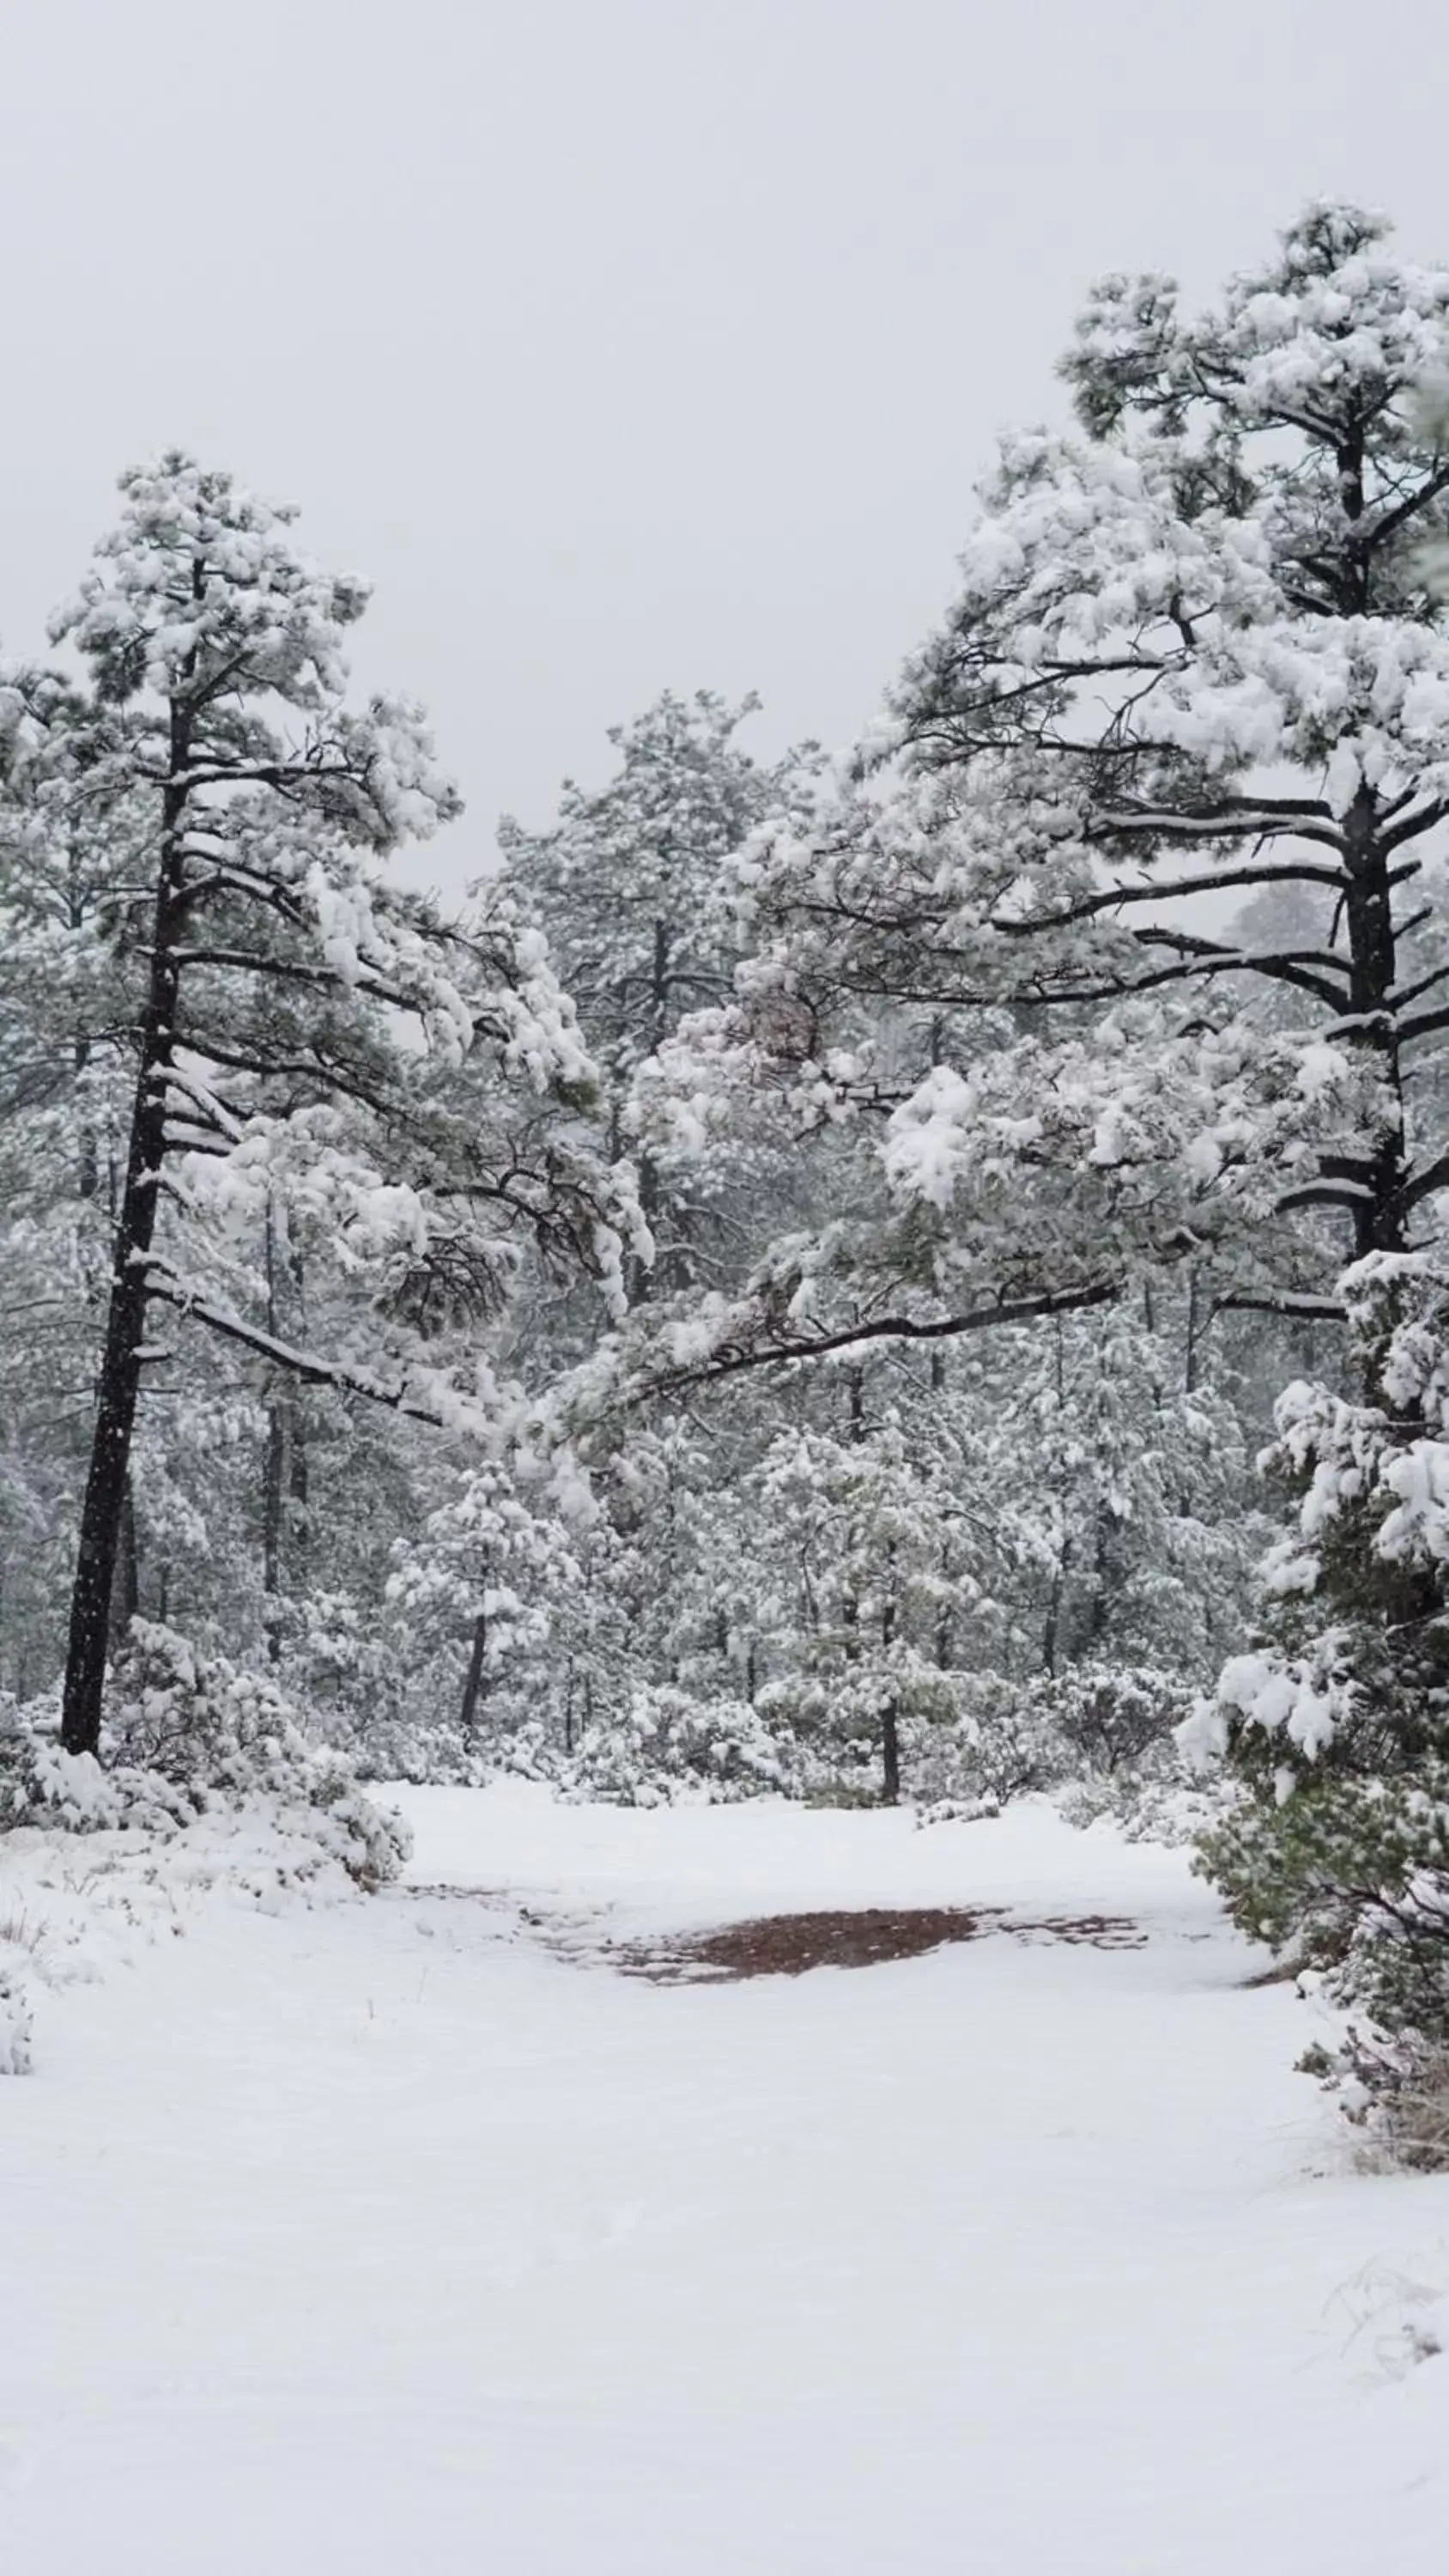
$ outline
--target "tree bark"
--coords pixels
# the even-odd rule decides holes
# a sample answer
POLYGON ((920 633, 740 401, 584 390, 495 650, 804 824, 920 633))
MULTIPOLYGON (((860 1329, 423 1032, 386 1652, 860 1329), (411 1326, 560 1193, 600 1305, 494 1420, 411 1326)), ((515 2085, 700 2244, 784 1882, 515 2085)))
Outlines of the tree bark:
MULTIPOLYGON (((656 1050, 667 1034, 670 985, 671 932, 668 923, 657 919, 653 925, 652 962, 649 1007, 649 1050, 656 1050)), ((651 1268, 632 1254, 626 1266, 626 1287, 630 1305, 645 1303, 658 1292, 685 1284, 672 1251, 659 1258, 651 1268)), ((662 1206, 657 1167, 646 1145, 640 1145, 636 1157, 639 1208, 652 1232, 662 1206)), ((617 1159, 619 1132, 619 1105, 614 1108, 614 1154, 617 1159)))
POLYGON ((478 1710, 483 1694, 487 1636, 487 1614, 480 1609, 475 1620, 469 1666, 465 1682, 460 1718, 461 1729, 465 1737, 471 1739, 476 1729, 478 1710))
POLYGON ((113 1589, 111 1605, 111 1652, 115 1651, 125 1642, 131 1623, 140 1612, 140 1580, 139 1553, 133 1483, 128 1473, 123 1494, 118 1542, 117 1579, 113 1589))
MULTIPOLYGON (((305 1391, 294 1379, 287 1396, 287 1435, 288 1443, 286 1532, 295 1563, 300 1567, 308 1551, 311 1536, 309 1514, 309 1425, 305 1391)), ((300 1253, 291 1245, 288 1263, 291 1287, 299 1327, 305 1325, 304 1273, 300 1253)))
POLYGON ((1042 1665, 1047 1677, 1056 1677, 1061 1649, 1061 1635, 1064 1615, 1066 1587, 1071 1557, 1071 1543, 1069 1538, 1064 1541, 1052 1579, 1042 1643, 1042 1665))
POLYGON ((111 1292, 99 1378, 91 1458, 81 1516, 62 1703, 62 1741, 68 1753, 95 1753, 99 1746, 111 1603, 126 1497, 149 1298, 147 1263, 155 1231, 167 1116, 167 1077, 173 1053, 179 974, 175 956, 180 924, 181 838, 188 793, 189 716, 173 701, 148 992, 138 1032, 138 1066, 126 1171, 114 1243, 111 1292))
POLYGON ((1189 1394, 1196 1392, 1199 1384, 1200 1356, 1200 1295, 1198 1271, 1195 1262, 1188 1269, 1188 1297, 1185 1336, 1184 1367, 1184 1391, 1189 1394))
POLYGON ((286 1420, 275 1386, 268 1404, 263 1464, 263 1584, 267 1659, 275 1663, 281 1650, 277 1615, 282 1585, 282 1526, 285 1496, 286 1420))
MULTIPOLYGON (((285 1509, 288 1438, 287 1408, 275 1370, 268 1387, 263 1465, 262 1518, 263 1583, 266 1650, 269 1661, 277 1662, 280 1652, 278 1612, 282 1583, 283 1522, 285 1509)), ((273 1337, 280 1331, 276 1287, 276 1248, 274 1214, 269 1198, 265 1221, 264 1264, 267 1295, 265 1328, 273 1337)))
POLYGON ((886 1704, 882 1720, 883 1803, 893 1805, 899 1802, 901 1782, 899 1719, 897 1703, 893 1699, 886 1704))
MULTIPOLYGON (((891 1697, 882 1711, 882 1787, 883 1803, 894 1805, 899 1801, 901 1782, 899 1711, 897 1699, 891 1697)), ((895 1638, 897 1622, 895 1601, 888 1598, 883 1605, 881 1620, 882 1651, 888 1654, 895 1638)))
POLYGON ((1345 824, 1345 914, 1351 962, 1350 1007, 1354 1022, 1349 1041, 1373 1055, 1390 1104, 1390 1121, 1365 1170, 1366 1189, 1354 1212, 1355 1257, 1371 1252, 1404 1250, 1407 1238, 1403 1192, 1407 1177, 1397 1025, 1391 1003, 1396 973, 1396 943, 1392 908, 1391 861, 1380 834, 1377 793, 1365 783, 1357 791, 1345 824))

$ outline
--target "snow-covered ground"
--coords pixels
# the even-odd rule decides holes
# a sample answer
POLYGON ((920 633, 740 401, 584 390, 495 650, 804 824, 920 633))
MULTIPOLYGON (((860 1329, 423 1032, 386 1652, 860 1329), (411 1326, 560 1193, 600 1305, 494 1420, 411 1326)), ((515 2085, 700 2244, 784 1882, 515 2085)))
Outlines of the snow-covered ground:
POLYGON ((0 2563, 7 2576, 383 2576, 1140 2576, 1346 2576, 1376 2563, 1415 2576, 1449 2565, 1449 2355, 1413 2365, 1411 2332, 1448 2338, 1449 2183, 1357 2176, 1322 2097, 1290 2068, 1312 2025, 1289 1990, 1245 1984, 1254 1964, 1176 1854, 1069 1831, 1045 1810, 917 1832, 905 1816, 759 1808, 641 1813, 562 1808, 525 1790, 404 1793, 417 1838, 413 1890, 310 1908, 119 1871, 91 1881, 87 1849, 18 1835, 0 1846, 0 1909, 44 1967, 33 2077, 0 2085, 0 2563), (625 1978, 595 1954, 604 1937, 796 1907, 978 1901, 1042 1913, 1131 1914, 1148 1942, 1115 1951, 1003 1934, 896 1965, 734 1984, 663 1986, 625 1978))

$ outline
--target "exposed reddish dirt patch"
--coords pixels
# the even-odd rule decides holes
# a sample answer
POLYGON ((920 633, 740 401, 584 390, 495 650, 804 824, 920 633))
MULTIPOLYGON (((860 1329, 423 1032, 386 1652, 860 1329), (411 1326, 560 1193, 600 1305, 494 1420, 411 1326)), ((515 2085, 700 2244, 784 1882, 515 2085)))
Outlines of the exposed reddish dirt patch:
POLYGON ((610 1946, 611 1961, 625 1973, 662 1983, 738 1981, 761 1976, 797 1975, 818 1967, 857 1968, 924 1955, 940 1947, 1002 1932, 1021 1938, 1045 1938, 1104 1948, 1141 1947, 1147 1936, 1128 1918, 1097 1916, 1021 1920, 996 1907, 875 1909, 787 1914, 743 1921, 708 1931, 610 1946))
POLYGON ((464 1901, 500 1918, 497 1929, 503 1938, 533 1937, 555 1953, 580 1965, 599 1964, 655 1983, 732 1982, 767 1976, 797 1976, 818 1967, 859 1968, 926 1955, 937 1948, 996 1935, 1026 1942, 1049 1941, 1106 1949, 1142 1948, 1148 1936, 1132 1918, 1098 1915, 1027 1918, 1001 1906, 872 1908, 788 1913, 752 1918, 697 1932, 667 1932, 618 1940, 607 1933, 608 1914, 593 1910, 572 1913, 523 1904, 514 1890, 446 1884, 412 1885, 400 1892, 416 1900, 464 1901))

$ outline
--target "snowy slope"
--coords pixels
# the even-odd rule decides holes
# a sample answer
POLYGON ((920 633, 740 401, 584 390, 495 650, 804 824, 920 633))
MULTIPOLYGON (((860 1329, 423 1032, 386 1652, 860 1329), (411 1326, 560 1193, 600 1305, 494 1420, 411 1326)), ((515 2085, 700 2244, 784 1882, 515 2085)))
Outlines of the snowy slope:
MULTIPOLYGON (((1315 2089, 1289 2070, 1311 2027, 1289 1992, 1243 1985, 1253 1965, 1177 1855, 1069 1832, 1044 1810, 917 1833, 905 1817, 760 1808, 642 1814, 563 1808, 526 1792, 408 1792, 418 1885, 469 1889, 264 1912, 226 1892, 139 1890, 101 1956, 105 1977, 42 1997, 35 2077, 0 2086, 0 2563, 7 2576, 241 2576, 241 2570, 535 2576, 1179 2576, 1345 2576, 1374 2560, 1410 2576, 1443 2568, 1449 2527, 1449 2357, 1410 2367, 1403 2327, 1449 2286, 1449 2184, 1355 2177, 1315 2089), (628 1980, 590 1955, 605 1934, 799 1906, 980 1900, 1040 1912, 1130 1912, 1148 1944, 1117 1951, 1003 1936, 860 1972, 679 1988, 628 1980)), ((15 1836, 0 1867, 30 1926, 74 1906, 76 1857, 15 1836)))

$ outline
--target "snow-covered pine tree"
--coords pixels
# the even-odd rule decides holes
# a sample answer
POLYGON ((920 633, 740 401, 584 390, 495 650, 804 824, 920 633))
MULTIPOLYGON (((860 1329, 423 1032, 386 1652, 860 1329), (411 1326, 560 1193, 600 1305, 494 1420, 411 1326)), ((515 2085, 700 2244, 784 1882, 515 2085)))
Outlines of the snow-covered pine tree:
POLYGON ((1344 1275, 1360 1389, 1345 1395, 1320 1382, 1297 1381, 1280 1398, 1271 1470, 1299 1498, 1296 1525, 1263 1560, 1259 1628, 1248 1650, 1232 1656, 1182 1732, 1191 1755, 1228 1761, 1240 1795, 1205 1841, 1201 1859, 1243 1929, 1327 1976, 1338 1999, 1372 2016, 1378 2032, 1361 2033, 1337 2064, 1320 2054, 1316 2071, 1366 2078, 1369 2104, 1387 2109, 1397 2144, 1419 2162, 1449 2158, 1449 1743, 1449 1274, 1442 1245, 1434 1251, 1370 1254, 1344 1275), (1437 2138, 1413 2139, 1407 2108, 1435 2066, 1437 2138))
MULTIPOLYGON (((816 764, 811 745, 773 764, 757 762, 736 737, 760 704, 752 694, 735 705, 706 690, 686 699, 668 690, 632 723, 608 731, 619 761, 616 773, 598 793, 565 780, 556 824, 542 833, 529 833, 511 816, 499 824, 506 880, 545 928, 560 978, 578 1010, 586 1040, 606 1079, 602 1112, 612 1155, 634 1149, 628 1114, 633 1077, 686 1016, 729 998, 742 945, 726 864, 768 814, 798 806, 816 764)), ((730 1262, 719 1207, 705 1203, 698 1170, 684 1181, 662 1169, 647 1136, 638 1155, 640 1199, 658 1240, 653 1269, 635 1268, 631 1285, 636 1296, 697 1276, 702 1260, 714 1277, 730 1262)))
POLYGON ((764 835, 746 871, 757 939, 744 1002, 685 1031, 674 1083, 697 1126, 711 1085, 788 1078, 804 1115, 863 1120, 891 1208, 782 1246, 746 1300, 720 1305, 689 1349, 692 1367, 735 1368, 870 1337, 946 1338, 994 1319, 1111 1303, 1143 1272, 1188 1262, 1214 1304, 1331 1316, 1343 1251, 1399 1250, 1420 1234, 1449 1169, 1433 1074, 1449 1021, 1448 968, 1435 833, 1449 811, 1449 631, 1434 567, 1449 528, 1449 461, 1441 389, 1449 363, 1449 272, 1399 258, 1381 220, 1323 204, 1291 228, 1275 258, 1194 318, 1163 279, 1111 279, 1096 292, 1066 363, 1081 430, 1010 438, 987 487, 950 617, 908 665, 884 721, 816 827, 764 835), (864 1005, 915 1014, 918 1069, 905 1080, 831 1034, 864 1005), (1252 892, 1318 896, 1325 925, 1262 939, 1234 935, 1229 910, 1252 892))
POLYGON ((544 1662, 565 1597, 584 1580, 564 1522, 540 1469, 533 1497, 505 1467, 492 1463, 466 1468, 446 1501, 395 1542, 387 1593, 418 1706, 432 1700, 435 1726, 448 1712, 462 1756, 478 1751, 489 1717, 490 1700, 501 1685, 510 1693, 509 1716, 514 1726, 532 1713, 527 1701, 549 1687, 544 1662))
MULTIPOLYGON (((0 672, 0 1316, 0 1669, 23 1698, 49 1680, 59 1660, 56 1612, 64 1597, 84 1455, 97 1310, 104 1299, 116 1189, 128 1111, 121 1036, 129 1015, 114 934, 117 910, 137 878, 136 814, 103 793, 85 793, 100 748, 95 728, 82 729, 83 702, 74 685, 52 673, 19 668, 0 672)), ((132 1514, 123 1515, 119 1603, 133 1593, 132 1514)))
POLYGON ((940 1621, 982 1594, 971 1568, 981 1544, 974 1531, 960 1544, 968 1516, 961 1499, 920 1469, 893 1408, 880 1419, 849 1427, 843 1438, 806 1427, 778 1435, 754 1478, 761 1526, 770 1536, 777 1567, 792 1576, 766 1640, 770 1662, 759 1703, 773 1725, 787 1729, 810 1751, 821 1776, 876 1777, 885 1802, 898 1800, 922 1732, 947 1727, 963 1713, 962 1672, 941 1650, 940 1621))
POLYGON ((58 719, 11 700, 10 792, 46 814, 48 830, 78 845, 101 813, 122 837, 129 873, 110 909, 111 973, 120 980, 131 1114, 118 1193, 94 1435, 81 1521, 64 1698, 64 1740, 71 1751, 95 1748, 137 1400, 158 1311, 173 1310, 303 1381, 384 1404, 403 1417, 498 1424, 499 1393, 486 1368, 464 1379, 429 1358, 431 1336, 496 1314, 522 1242, 596 1273, 617 1296, 631 1203, 568 1121, 589 1100, 590 1064, 537 937, 486 896, 458 919, 386 882, 386 854, 458 811, 416 710, 393 700, 347 709, 342 641, 367 601, 363 584, 320 574, 295 548, 290 517, 180 454, 123 478, 124 512, 75 602, 54 621, 89 673, 58 719), (281 1205, 326 1239, 361 1291, 343 1349, 299 1347, 266 1329, 264 1298, 240 1295, 240 1237, 281 1205))
POLYGON ((623 1366, 630 1389, 683 1386, 874 1343, 939 1345, 988 1325, 1169 1298, 1171 1273, 1187 1283, 1187 1389, 1205 1400, 1205 1336, 1213 1316, 1260 1317, 1265 1334, 1328 1328, 1343 1321, 1342 1262, 1432 1244, 1449 1163, 1449 996, 1440 828, 1449 813, 1449 649, 1443 578, 1449 517, 1449 270, 1406 263, 1379 219, 1325 204, 1309 209, 1263 272, 1233 281, 1217 309, 1192 318, 1163 279, 1111 280, 1097 292, 1066 364, 1081 431, 1009 440, 964 558, 957 606, 903 675, 885 719, 811 824, 762 832, 739 873, 755 939, 736 1003, 688 1022, 646 1074, 647 1114, 703 1153, 738 1123, 746 1090, 830 1145, 834 1214, 766 1248, 744 1295, 697 1299, 637 1320, 623 1366))

